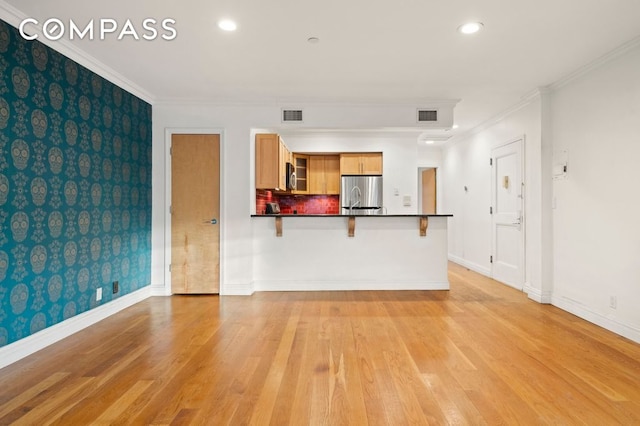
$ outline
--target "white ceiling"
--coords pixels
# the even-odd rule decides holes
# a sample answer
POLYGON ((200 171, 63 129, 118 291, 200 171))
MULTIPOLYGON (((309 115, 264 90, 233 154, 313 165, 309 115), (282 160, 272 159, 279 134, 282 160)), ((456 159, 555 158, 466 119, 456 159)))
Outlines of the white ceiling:
POLYGON ((114 36, 104 41, 73 41, 77 46, 152 95, 154 101, 181 100, 187 101, 297 103, 328 102, 404 104, 433 99, 461 99, 454 110, 455 122, 461 127, 451 133, 464 132, 510 107, 537 87, 548 85, 640 35, 640 0, 268 0, 120 0, 98 1, 76 0, 4 0, 25 15, 43 21, 52 16, 85 25, 90 19, 114 18, 122 25, 129 18, 140 30, 144 18, 175 18, 178 35, 174 41, 117 41, 114 36), (474 36, 463 36, 455 30, 459 25, 470 20, 483 21, 485 30, 474 36), (236 33, 223 33, 215 24, 221 17, 231 17, 239 23, 236 33), (312 36, 321 39, 316 45, 306 42, 312 36))

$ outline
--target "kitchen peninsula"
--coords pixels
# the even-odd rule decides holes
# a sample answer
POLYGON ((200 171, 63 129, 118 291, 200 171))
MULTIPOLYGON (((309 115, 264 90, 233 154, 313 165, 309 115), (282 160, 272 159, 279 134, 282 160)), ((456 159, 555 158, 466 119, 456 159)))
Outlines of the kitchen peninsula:
POLYGON ((252 227, 255 257, 253 261, 255 279, 253 285, 254 291, 368 290, 449 290, 447 273, 447 218, 452 215, 382 215, 358 216, 353 220, 358 223, 353 237, 348 236, 349 222, 355 216, 339 215, 252 215, 252 227), (274 218, 281 220, 282 236, 278 237, 274 218), (421 224, 427 218, 426 236, 421 236, 421 224))
POLYGON ((255 209, 252 214, 253 268, 252 291, 381 290, 449 290, 447 273, 448 251, 447 218, 452 215, 434 214, 413 214, 412 194, 405 192, 402 198, 402 211, 397 207, 401 190, 387 187, 398 199, 391 203, 391 211, 384 203, 384 170, 394 171, 390 181, 396 184, 398 176, 415 172, 399 161, 398 153, 383 146, 365 145, 358 151, 332 150, 325 144, 286 144, 280 135, 273 133, 256 133, 255 138, 255 209))

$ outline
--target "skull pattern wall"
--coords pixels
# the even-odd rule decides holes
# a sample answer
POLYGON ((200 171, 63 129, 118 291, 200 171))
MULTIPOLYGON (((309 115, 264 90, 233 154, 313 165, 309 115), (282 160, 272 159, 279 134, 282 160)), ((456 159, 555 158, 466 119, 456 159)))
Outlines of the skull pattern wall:
POLYGON ((60 148, 56 147, 52 147, 49 151, 48 158, 50 169, 54 174, 58 174, 62 171, 63 161, 63 154, 60 148))
POLYGON ((14 165, 18 169, 23 170, 27 168, 28 163, 30 155, 30 149, 28 145, 24 140, 20 139, 16 139, 12 144, 11 153, 14 165))
POLYGON ((46 135, 48 125, 48 121, 47 117, 43 111, 39 110, 33 110, 31 117, 31 122, 33 130, 33 134, 38 138, 43 139, 46 135))
POLYGON ((95 288, 102 286, 108 289, 113 279, 122 281, 118 297, 150 284, 151 206, 151 106, 133 95, 41 43, 23 39, 15 28, 0 19, 0 220, 0 347, 10 344, 39 331, 111 300, 110 291, 102 301, 95 300, 95 288))
POLYGON ((9 180, 4 174, 0 173, 0 206, 4 205, 7 201, 9 193, 9 180))
POLYGON ((29 75, 26 70, 21 67, 15 67, 12 71, 12 80, 14 89, 14 93, 21 98, 25 98, 28 96, 31 84, 31 81, 29 75))
POLYGON ((4 251, 0 250, 0 281, 4 281, 6 277, 9 264, 9 259, 8 254, 4 251))
POLYGON ((0 98, 0 130, 5 129, 7 126, 9 121, 10 115, 10 107, 6 100, 4 98, 0 98))
POLYGON ((18 242, 22 242, 26 239, 29 228, 29 219, 28 215, 24 212, 21 211, 14 214, 11 219, 11 229, 14 241, 18 242))
POLYGON ((37 206, 41 206, 45 203, 46 199, 47 191, 47 183, 43 178, 37 177, 32 180, 31 185, 31 192, 33 203, 37 206))

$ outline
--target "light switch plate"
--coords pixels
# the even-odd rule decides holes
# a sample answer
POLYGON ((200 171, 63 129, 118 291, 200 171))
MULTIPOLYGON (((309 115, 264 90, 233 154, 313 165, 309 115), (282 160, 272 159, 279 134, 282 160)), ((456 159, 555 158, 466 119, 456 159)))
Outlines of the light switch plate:
POLYGON ((412 202, 411 200, 411 196, 409 195, 404 195, 403 198, 403 206, 411 206, 412 202))

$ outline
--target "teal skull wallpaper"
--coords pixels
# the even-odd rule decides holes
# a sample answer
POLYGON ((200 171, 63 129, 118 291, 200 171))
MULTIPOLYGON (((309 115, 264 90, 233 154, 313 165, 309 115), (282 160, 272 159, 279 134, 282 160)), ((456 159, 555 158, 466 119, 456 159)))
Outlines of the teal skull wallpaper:
POLYGON ((0 347, 11 343, 150 284, 151 216, 151 106, 147 103, 39 42, 24 40, 15 28, 0 20, 0 347), (119 291, 114 295, 111 290, 113 281, 119 281, 119 291), (103 288, 102 300, 96 301, 97 288, 103 288))

